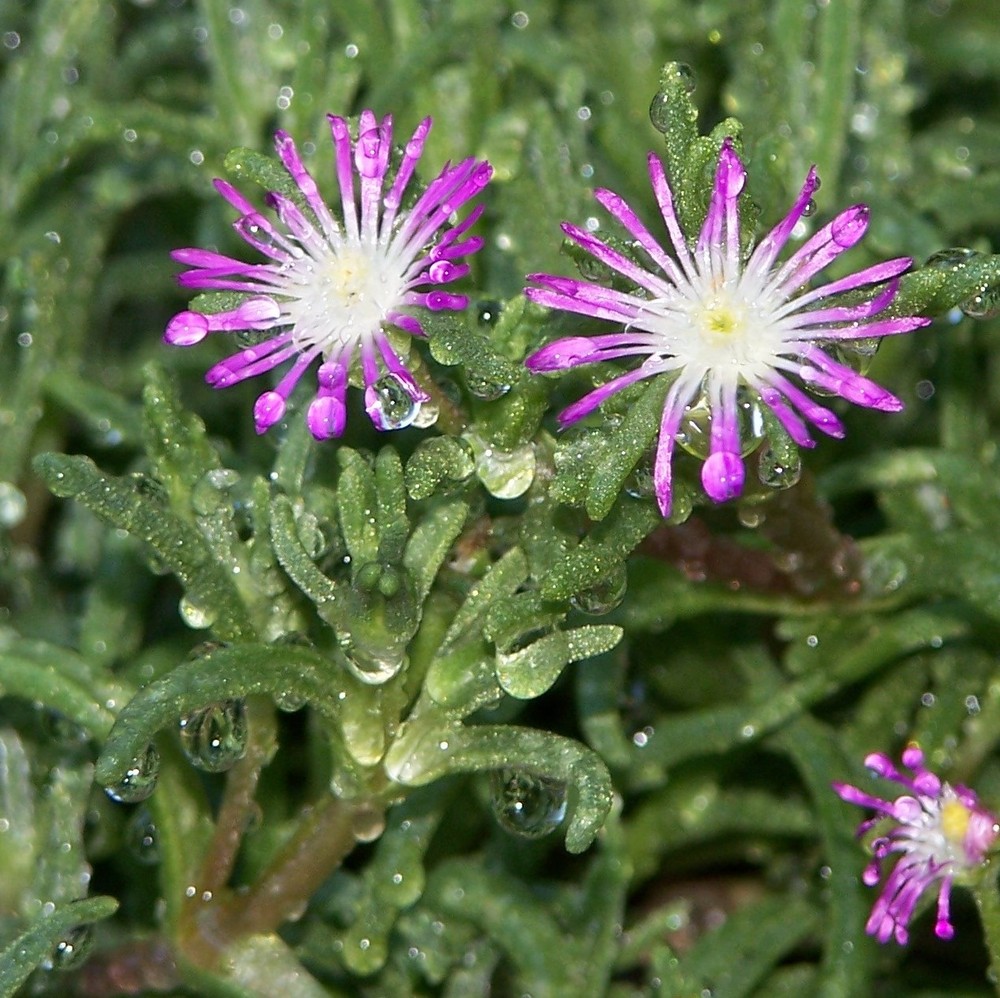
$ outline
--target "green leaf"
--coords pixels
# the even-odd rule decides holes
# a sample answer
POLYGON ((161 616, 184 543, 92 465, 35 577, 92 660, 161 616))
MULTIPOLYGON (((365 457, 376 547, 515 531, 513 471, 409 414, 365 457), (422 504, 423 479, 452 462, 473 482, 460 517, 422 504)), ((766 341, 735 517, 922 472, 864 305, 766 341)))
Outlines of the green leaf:
POLYGON ((352 566, 355 571, 362 566, 377 561, 379 552, 379 530, 376 514, 379 502, 374 472, 362 456, 349 448, 341 447, 336 454, 341 467, 337 493, 339 517, 346 545, 351 556, 352 566))
POLYGON ((917 315, 933 316, 945 314, 953 308, 970 301, 979 295, 991 295, 1000 284, 1000 256, 945 250, 939 257, 921 268, 903 275, 897 294, 883 314, 887 317, 917 315))
POLYGON ((358 686, 329 659, 301 646, 240 644, 216 649, 197 659, 184 662, 166 675, 142 688, 121 712, 107 739, 97 763, 95 779, 105 785, 114 785, 146 748, 158 731, 196 710, 216 702, 265 694, 274 698, 293 697, 313 706, 335 732, 339 727, 342 698, 338 695, 358 686))
POLYGON ((519 699, 532 699, 545 693, 555 682, 566 665, 609 651, 617 645, 623 633, 620 627, 609 625, 589 625, 570 630, 554 632, 543 637, 521 650, 510 653, 498 653, 496 669, 498 679, 505 692, 519 699))
POLYGON ((780 734, 779 743, 793 760, 811 794, 818 819, 825 855, 831 871, 828 887, 829 912, 824 921, 825 946, 819 994, 825 998, 864 993, 871 974, 872 948, 865 943, 864 928, 871 899, 865 896, 859 885, 859 873, 865 861, 854 837, 846 832, 850 825, 845 819, 848 810, 854 811, 836 796, 831 787, 832 780, 842 780, 853 772, 856 762, 847 758, 840 737, 809 717, 804 716, 780 734))
POLYGON ((469 513, 468 503, 455 499, 434 506, 418 523, 407 541, 402 561, 414 582, 416 599, 419 604, 423 603, 448 553, 459 536, 469 513))
POLYGON ((406 786, 423 786, 449 773, 487 771, 503 768, 523 769, 566 784, 568 789, 566 845, 569 852, 582 852, 592 843, 611 806, 612 785, 605 765, 596 754, 573 740, 538 730, 513 726, 442 724, 436 719, 419 719, 404 725, 386 755, 384 764, 389 777, 406 786))
POLYGON ((624 496, 612 509, 607 518, 595 527, 579 545, 560 560, 541 580, 541 592, 545 598, 553 600, 565 599, 591 587, 614 574, 631 551, 663 521, 653 503, 636 501, 624 496))
MULTIPOLYGON (((46 707, 82 729, 91 738, 101 742, 111 728, 115 715, 103 705, 110 691, 100 687, 87 666, 72 650, 45 642, 16 639, 12 641, 0 640, 0 696, 17 696, 46 707)), ((122 699, 121 690, 112 699, 122 699)))
POLYGON ((80 938, 75 934, 80 928, 109 917, 118 909, 118 902, 111 897, 95 897, 59 906, 50 914, 38 916, 29 928, 0 951, 0 997, 13 998, 32 971, 51 958, 57 963, 61 958, 57 948, 61 942, 80 938))
POLYGON ((606 517, 621 494, 627 478, 650 446, 658 431, 669 380, 657 378, 650 382, 641 396, 629 408, 623 420, 607 437, 589 482, 586 498, 586 512, 592 520, 599 521, 606 517))
POLYGON ((323 573, 303 547, 296 528, 292 502, 287 496, 277 493, 272 497, 270 515, 271 540, 274 552, 281 566, 295 583, 314 603, 321 618, 332 624, 339 622, 344 614, 338 601, 338 588, 335 582, 323 573))
POLYGON ((213 557, 202 535, 165 508, 147 478, 123 479, 101 473, 89 458, 48 453, 40 455, 34 461, 35 470, 57 496, 73 498, 111 525, 126 530, 149 544, 183 584, 190 604, 222 640, 238 640, 253 634, 253 627, 232 578, 213 557))

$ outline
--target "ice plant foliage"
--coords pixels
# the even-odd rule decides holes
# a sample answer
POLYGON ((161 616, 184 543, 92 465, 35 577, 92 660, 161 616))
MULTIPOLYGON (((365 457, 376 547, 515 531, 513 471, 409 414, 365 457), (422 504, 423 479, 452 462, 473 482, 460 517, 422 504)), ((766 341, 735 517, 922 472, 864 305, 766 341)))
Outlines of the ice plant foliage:
POLYGON ((234 308, 212 314, 183 310, 166 326, 165 341, 183 347, 200 342, 209 332, 247 332, 271 334, 211 367, 205 377, 217 389, 265 373, 289 360, 291 365, 275 387, 260 394, 253 411, 257 432, 261 434, 284 416, 289 395, 306 370, 318 359, 318 390, 307 411, 308 428, 317 439, 337 437, 345 430, 347 378, 356 352, 359 356, 366 411, 379 430, 408 426, 429 397, 415 380, 386 335, 389 326, 415 337, 423 335, 420 310, 462 310, 469 302, 465 296, 442 289, 469 273, 464 259, 482 247, 481 237, 465 235, 483 211, 479 205, 457 223, 452 217, 483 190, 492 173, 488 163, 470 158, 444 168, 408 210, 400 210, 432 124, 425 118, 406 145, 391 181, 392 122, 367 110, 360 115, 357 140, 353 142, 346 119, 329 115, 341 205, 339 210, 328 207, 288 133, 276 132, 276 151, 302 199, 271 190, 264 199, 279 223, 275 224, 227 182, 217 179, 214 186, 239 213, 233 228, 269 262, 249 264, 207 249, 187 248, 173 252, 174 259, 193 268, 178 276, 183 288, 243 292, 248 296, 234 308))
POLYGON ((559 414, 561 426, 571 425, 630 384, 662 375, 672 378, 663 409, 654 468, 654 487, 664 517, 671 511, 672 456, 686 410, 696 398, 709 407, 711 421, 709 453, 702 467, 702 483, 710 499, 721 503, 742 493, 745 449, 739 421, 740 395, 748 389, 759 396, 799 446, 813 446, 807 422, 834 438, 844 435, 838 416, 815 401, 790 379, 865 407, 894 412, 902 407, 898 398, 833 357, 829 348, 852 341, 907 332, 930 322, 922 317, 877 318, 896 296, 899 279, 912 260, 895 258, 810 290, 811 279, 865 235, 869 208, 858 204, 837 215, 780 264, 778 259, 799 220, 809 213, 819 179, 813 167, 789 213, 745 256, 741 249, 738 203, 747 174, 730 138, 721 149, 707 214, 695 244, 689 245, 675 212, 674 197, 659 158, 649 154, 649 175, 674 253, 669 254, 621 197, 606 189, 595 190, 595 198, 628 232, 652 265, 643 267, 593 235, 567 223, 562 230, 585 251, 638 286, 634 292, 619 291, 588 281, 544 274, 531 274, 527 297, 545 306, 623 324, 623 331, 590 337, 573 336, 554 341, 528 357, 526 364, 533 371, 546 372, 620 358, 641 357, 643 363, 596 388, 559 414))
POLYGON ((955 935, 949 912, 952 883, 982 867, 1000 832, 997 817, 979 805, 977 795, 966 787, 949 785, 925 767, 923 753, 916 744, 910 744, 903 752, 902 763, 913 775, 901 773, 887 756, 876 752, 867 757, 864 764, 880 777, 896 782, 907 791, 892 801, 875 797, 852 785, 834 782, 834 789, 843 800, 877 812, 858 826, 859 838, 880 825, 872 845, 873 859, 862 874, 865 885, 874 886, 880 882, 882 862, 893 853, 899 856, 883 886, 865 929, 883 943, 893 938, 901 945, 907 942, 909 924, 922 893, 939 883, 935 934, 945 940, 955 935))

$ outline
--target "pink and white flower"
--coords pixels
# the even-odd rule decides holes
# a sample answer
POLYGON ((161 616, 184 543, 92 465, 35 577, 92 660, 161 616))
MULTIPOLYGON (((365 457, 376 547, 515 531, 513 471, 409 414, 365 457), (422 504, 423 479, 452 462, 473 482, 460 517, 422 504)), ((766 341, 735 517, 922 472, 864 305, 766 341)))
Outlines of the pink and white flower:
POLYGON ((345 429, 348 374, 358 354, 367 412, 379 430, 409 426, 429 396, 415 380, 387 336, 388 326, 411 336, 424 336, 420 311, 462 310, 469 304, 466 296, 443 289, 469 272, 465 259, 483 246, 481 237, 465 235, 484 209, 479 205, 457 223, 452 217, 484 189, 492 173, 489 163, 469 158, 444 168, 407 211, 400 208, 422 153, 432 119, 424 119, 406 145, 389 184, 393 123, 388 115, 380 121, 368 109, 360 115, 357 140, 352 141, 347 120, 329 114, 340 203, 339 211, 329 209, 289 134, 276 132, 276 150, 300 196, 294 198, 275 190, 264 197, 277 225, 227 182, 217 179, 214 186, 239 214, 233 228, 268 262, 250 264, 207 249, 187 248, 173 252, 174 259, 193 268, 178 276, 183 288, 242 292, 248 296, 234 308, 210 314, 185 310, 172 318, 163 336, 170 345, 191 346, 214 332, 264 332, 272 335, 216 364, 206 373, 207 382, 218 389, 264 373, 290 360, 291 365, 275 387, 260 394, 253 409, 257 433, 262 433, 283 418, 290 394, 306 370, 318 359, 318 388, 305 417, 316 439, 338 437, 345 429))
POLYGON ((908 927, 922 894, 938 884, 937 910, 934 933, 941 939, 951 939, 955 931, 950 919, 950 896, 952 885, 982 868, 1000 833, 998 818, 980 805, 976 793, 962 786, 951 786, 925 767, 923 753, 916 744, 911 744, 903 751, 902 763, 913 775, 902 774, 884 753, 872 753, 864 763, 876 775, 901 785, 907 791, 892 801, 876 797, 852 785, 836 782, 832 787, 844 801, 875 811, 875 815, 861 823, 857 831, 859 838, 878 827, 877 837, 872 841, 873 860, 864 870, 863 883, 875 887, 882 879, 882 863, 894 854, 899 857, 888 875, 866 925, 866 931, 883 943, 892 939, 904 946, 908 940, 908 927))
POLYGON ((813 447, 807 423, 836 438, 844 433, 840 419, 791 380, 866 407, 894 412, 903 405, 894 395, 831 356, 830 346, 907 332, 930 322, 921 316, 877 318, 892 302, 910 258, 892 259, 812 289, 813 277, 861 239, 868 226, 868 207, 858 204, 838 214, 781 263, 777 260, 800 219, 808 214, 820 179, 812 168, 791 210, 747 255, 742 252, 738 206, 747 171, 729 138, 722 145, 707 214, 696 242, 690 246, 677 218, 673 194, 659 158, 649 154, 649 175, 673 251, 668 253, 621 197, 606 189, 595 190, 595 198, 626 230, 649 263, 642 266, 592 234, 566 222, 561 228, 583 250, 636 285, 633 291, 616 290, 590 281, 543 274, 530 275, 526 296, 545 306, 621 324, 623 331, 594 336, 571 336, 547 344, 526 359, 529 370, 547 372, 622 358, 643 358, 640 365, 607 381, 564 410, 558 420, 564 427, 586 416, 615 393, 636 382, 660 376, 671 378, 662 413, 654 470, 654 488, 663 516, 669 515, 672 501, 672 456, 686 410, 696 397, 708 402, 711 420, 709 452, 700 475, 709 498, 720 503, 741 494, 745 477, 738 394, 748 389, 768 406, 798 446, 813 447))

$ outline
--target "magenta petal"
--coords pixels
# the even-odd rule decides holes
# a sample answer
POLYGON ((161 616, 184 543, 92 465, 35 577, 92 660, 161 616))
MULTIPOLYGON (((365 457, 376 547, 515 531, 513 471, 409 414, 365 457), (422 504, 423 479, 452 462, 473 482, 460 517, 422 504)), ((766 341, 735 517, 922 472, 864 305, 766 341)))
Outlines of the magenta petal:
POLYGON ((738 454, 720 451, 712 454, 705 460, 701 472, 701 478, 704 489, 711 499, 719 504, 734 498, 742 492, 745 479, 745 471, 743 462, 738 454))
POLYGON ((262 434, 281 419, 284 415, 286 410, 286 401, 281 395, 274 391, 267 391, 259 396, 254 406, 254 416, 256 432, 262 434))
POLYGON ((599 353, 591 340, 585 337, 567 337, 548 344, 536 351, 525 359, 524 363, 527 368, 535 372, 547 372, 565 369, 592 361, 599 353))
POLYGON ((184 311, 174 316, 168 324, 164 333, 164 341, 172 345, 181 346, 188 346, 198 343, 206 337, 210 328, 209 322, 205 315, 191 311, 184 311))
POLYGON ((325 394, 314 399, 307 410, 307 423, 310 431, 315 439, 320 440, 335 438, 341 436, 346 424, 346 409, 344 405, 338 398, 325 394))

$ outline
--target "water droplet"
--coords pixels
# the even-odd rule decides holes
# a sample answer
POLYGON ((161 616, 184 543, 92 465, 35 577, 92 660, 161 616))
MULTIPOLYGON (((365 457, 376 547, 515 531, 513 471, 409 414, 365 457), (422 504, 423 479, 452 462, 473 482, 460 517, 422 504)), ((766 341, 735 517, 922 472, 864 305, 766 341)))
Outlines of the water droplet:
POLYGON ((402 429, 412 424, 420 409, 420 403, 414 400, 406 386, 400 378, 391 373, 382 376, 365 390, 365 408, 375 425, 381 430, 389 430, 402 429))
POLYGON ((497 449, 475 434, 469 433, 464 436, 472 448, 476 464, 476 472, 484 487, 497 498, 510 499, 523 495, 534 481, 536 463, 534 450, 531 443, 527 443, 510 452, 497 449))
POLYGON ((356 678, 369 685, 382 685, 399 674, 406 662, 406 656, 393 653, 379 655, 370 651, 364 651, 353 645, 349 637, 340 641, 348 668, 356 678))
POLYGON ((192 764, 206 771, 216 773, 228 770, 245 755, 248 735, 245 703, 239 699, 231 699, 206 706, 181 719, 179 725, 181 744, 186 756, 192 764))
POLYGON ((216 618, 216 611, 200 607, 186 595, 179 602, 178 611, 185 624, 193 629, 204 629, 210 627, 216 618))
POLYGON ((527 838, 540 838, 554 831, 565 819, 567 808, 567 789, 565 783, 540 774, 505 767, 494 771, 491 775, 491 785, 493 809, 499 824, 511 833, 527 838))
POLYGON ((624 489, 626 493, 634 498, 641 499, 651 498, 655 493, 654 476, 654 458, 652 452, 647 452, 636 465, 630 473, 624 484, 624 489))
POLYGON ((157 828, 148 809, 143 807, 134 815, 127 828, 125 836, 127 847, 138 862, 144 865, 156 865, 160 860, 161 856, 157 828))
POLYGON ((802 467, 799 453, 795 451, 780 456, 773 448, 768 447, 759 455, 757 472, 760 482, 765 486, 776 489, 787 489, 797 484, 801 476, 802 467))
POLYGON ((193 487, 191 493, 191 507, 198 516, 210 516, 214 514, 222 507, 229 504, 229 498, 227 492, 239 481, 239 473, 230 469, 213 469, 205 474, 193 487))
POLYGON ((766 520, 766 511, 762 506, 756 503, 748 502, 744 502, 737 507, 737 516, 741 525, 749 529, 758 529, 766 520))
POLYGON ((11 483, 5 481, 0 483, 0 527, 11 529, 23 520, 27 510, 27 500, 22 491, 11 483))
POLYGON ((810 198, 803 207, 802 213, 802 217, 810 217, 814 215, 817 209, 815 201, 811 198, 810 198))
POLYGON ((275 694, 274 699, 275 703, 279 710, 288 713, 296 712, 304 707, 307 701, 306 697, 289 691, 283 691, 275 694))
MULTIPOLYGON (((691 454, 703 460, 709 456, 712 415, 711 406, 707 394, 703 392, 686 407, 676 438, 677 442, 691 454)), ((764 427, 759 396, 742 388, 737 393, 737 411, 741 444, 741 455, 746 457, 757 447, 764 434, 764 427)))
POLYGON ((70 930, 56 945, 53 952, 53 967, 58 970, 68 970, 80 966, 86 958, 91 948, 93 941, 92 927, 88 924, 77 926, 70 930))
POLYGON ((154 745, 150 743, 141 754, 134 759, 117 783, 105 787, 105 792, 112 800, 122 803, 138 803, 148 798, 154 791, 160 767, 160 756, 154 745))
POLYGON ((498 399, 510 391, 511 385, 507 383, 498 382, 486 377, 477 376, 467 371, 466 376, 466 384, 471 394, 480 399, 491 401, 498 399))
POLYGON ((1000 315, 1000 285, 990 286, 988 285, 975 295, 959 305, 960 309, 966 316, 977 319, 989 319, 1000 315))
POLYGON ((925 267, 941 270, 955 270, 975 257, 980 255, 977 250, 961 247, 954 247, 941 250, 931 255, 925 262, 925 267))
POLYGON ((385 810, 373 805, 358 805, 352 815, 351 822, 352 833, 358 842, 373 842, 381 836, 385 828, 385 810))
MULTIPOLYGON (((871 366, 872 361, 880 348, 882 341, 878 338, 865 338, 836 345, 832 351, 836 359, 861 375, 865 375, 871 366)), ((816 394, 824 394, 815 390, 815 386, 810 385, 810 391, 816 394)))
POLYGON ((696 89, 697 83, 695 74, 691 66, 682 62, 678 62, 673 64, 672 68, 676 77, 682 84, 687 93, 693 93, 696 89))
POLYGON ((894 592, 906 581, 908 574, 908 568, 903 560, 894 556, 875 553, 866 561, 863 571, 863 581, 866 590, 873 594, 886 594, 894 592))
POLYGON ((417 412, 413 418, 411 425, 417 428, 426 428, 435 424, 439 416, 440 411, 438 406, 431 402, 424 402, 419 404, 417 412))
POLYGON ((575 594, 571 598, 572 605, 582 612, 592 615, 606 614, 616 608, 623 601, 627 588, 627 573, 624 565, 619 565, 611 575, 592 586, 575 594))
POLYGON ((495 300, 486 300, 476 303, 476 317, 477 323, 481 326, 494 326, 499 319, 502 308, 502 303, 495 300))

